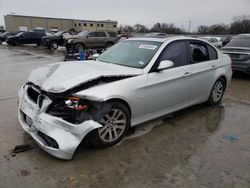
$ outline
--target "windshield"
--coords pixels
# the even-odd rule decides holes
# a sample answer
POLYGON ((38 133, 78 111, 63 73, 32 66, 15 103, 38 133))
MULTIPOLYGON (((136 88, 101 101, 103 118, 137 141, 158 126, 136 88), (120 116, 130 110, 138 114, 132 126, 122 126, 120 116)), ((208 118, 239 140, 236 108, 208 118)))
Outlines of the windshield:
POLYGON ((18 32, 20 33, 16 34, 16 36, 20 36, 24 33, 22 32, 18 32))
POLYGON ((243 47, 250 48, 250 37, 248 36, 241 36, 239 37, 238 37, 234 39, 225 46, 226 47, 243 47))
POLYGON ((54 35, 59 36, 63 33, 63 31, 59 31, 54 34, 54 35))
POLYGON ((87 31, 83 31, 77 34, 79 35, 77 36, 84 37, 88 35, 88 32, 87 31))
POLYGON ((143 68, 148 64, 155 54, 161 45, 162 44, 161 42, 147 41, 122 41, 115 45, 110 48, 98 57, 97 60, 99 61, 116 64, 130 67, 139 68, 143 68))

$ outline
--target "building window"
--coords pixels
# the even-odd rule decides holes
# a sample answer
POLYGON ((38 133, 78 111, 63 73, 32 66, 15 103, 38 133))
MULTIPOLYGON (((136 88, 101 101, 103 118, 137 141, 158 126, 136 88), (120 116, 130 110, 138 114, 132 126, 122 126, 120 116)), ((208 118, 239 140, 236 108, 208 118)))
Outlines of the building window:
POLYGON ((79 26, 81 26, 81 23, 79 23, 79 26))
POLYGON ((104 24, 101 24, 101 27, 104 27, 104 24))
POLYGON ((99 25, 101 24, 97 24, 97 27, 101 26, 99 25))
POLYGON ((113 25, 114 28, 116 28, 116 25, 113 25))
POLYGON ((91 22, 90 27, 93 27, 93 23, 92 24, 91 22))
POLYGON ((74 26, 76 27, 77 25, 75 22, 74 26))
POLYGON ((87 25, 87 23, 82 24, 86 27, 87 25))

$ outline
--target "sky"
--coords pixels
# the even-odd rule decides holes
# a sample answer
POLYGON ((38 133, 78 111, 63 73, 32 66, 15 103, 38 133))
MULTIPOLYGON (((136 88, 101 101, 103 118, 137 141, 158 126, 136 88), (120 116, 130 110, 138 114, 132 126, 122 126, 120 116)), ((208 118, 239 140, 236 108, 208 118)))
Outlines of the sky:
POLYGON ((221 23, 227 24, 231 22, 232 17, 250 13, 250 0, 0 0, 0 25, 4 25, 4 21, 3 16, 12 12, 21 15, 52 17, 65 18, 98 20, 107 20, 105 19, 117 20, 119 25, 134 25, 138 23, 151 27, 158 22, 163 23, 173 23, 177 26, 187 30, 189 26, 189 22, 191 21, 191 31, 195 30, 200 25, 209 25, 221 23))

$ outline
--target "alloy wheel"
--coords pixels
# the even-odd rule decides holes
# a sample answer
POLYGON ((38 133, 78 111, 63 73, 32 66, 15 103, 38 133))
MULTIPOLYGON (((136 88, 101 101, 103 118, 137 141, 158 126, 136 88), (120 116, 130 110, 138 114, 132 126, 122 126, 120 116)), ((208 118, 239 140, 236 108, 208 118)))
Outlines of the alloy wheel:
POLYGON ((223 96, 224 88, 223 83, 221 81, 217 81, 213 88, 212 94, 212 98, 215 103, 219 101, 220 101, 221 97, 223 96))
POLYGON ((126 116, 124 112, 121 109, 115 108, 111 110, 109 114, 105 115, 100 122, 103 126, 104 127, 99 128, 98 131, 99 136, 102 141, 107 142, 113 142, 120 138, 121 136, 124 132, 126 128, 127 122, 126 116))

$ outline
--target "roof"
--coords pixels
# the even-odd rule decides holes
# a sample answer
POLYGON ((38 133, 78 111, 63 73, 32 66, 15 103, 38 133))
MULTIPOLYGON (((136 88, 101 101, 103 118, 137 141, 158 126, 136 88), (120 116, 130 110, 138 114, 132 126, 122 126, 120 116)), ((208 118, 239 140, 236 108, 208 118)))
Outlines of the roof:
POLYGON ((172 37, 161 38, 151 37, 153 38, 149 37, 140 37, 130 38, 126 40, 132 40, 130 41, 134 40, 145 41, 162 42, 165 42, 169 40, 176 40, 187 39, 196 40, 200 40, 195 38, 189 37, 179 36, 176 36, 172 37))
POLYGON ((38 16, 34 16, 20 15, 12 14, 8 14, 3 17, 9 16, 16 17, 22 17, 35 18, 48 19, 52 19, 65 20, 74 21, 89 22, 106 22, 113 23, 117 23, 117 21, 111 20, 85 20, 77 19, 63 18, 47 17, 38 16))

